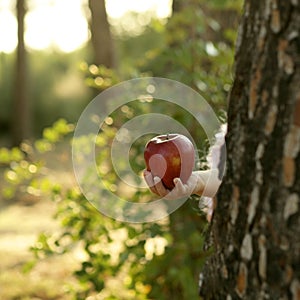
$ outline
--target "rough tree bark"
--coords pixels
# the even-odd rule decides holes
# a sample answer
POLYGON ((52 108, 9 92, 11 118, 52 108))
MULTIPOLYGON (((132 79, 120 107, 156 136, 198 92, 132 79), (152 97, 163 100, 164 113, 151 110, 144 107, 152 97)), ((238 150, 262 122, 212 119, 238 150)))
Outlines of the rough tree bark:
POLYGON ((14 90, 15 88, 15 93, 13 101, 12 119, 12 141, 13 145, 19 145, 24 139, 29 138, 30 134, 30 113, 28 91, 28 86, 27 81, 28 77, 27 70, 27 56, 24 39, 24 22, 26 11, 26 0, 17 0, 16 5, 17 16, 18 26, 18 41, 16 57, 16 68, 15 83, 14 90))
POLYGON ((106 10, 105 5, 105 0, 89 0, 89 6, 91 13, 90 27, 91 33, 91 39, 94 52, 94 63, 98 65, 104 65, 109 68, 114 67, 114 58, 113 43, 109 24, 107 18, 106 10))
POLYGON ((246 0, 240 30, 236 53, 235 79, 229 99, 227 146, 227 168, 225 178, 218 194, 217 204, 212 225, 215 252, 207 262, 200 277, 200 293, 205 300, 216 299, 300 299, 300 150, 300 0, 246 0))

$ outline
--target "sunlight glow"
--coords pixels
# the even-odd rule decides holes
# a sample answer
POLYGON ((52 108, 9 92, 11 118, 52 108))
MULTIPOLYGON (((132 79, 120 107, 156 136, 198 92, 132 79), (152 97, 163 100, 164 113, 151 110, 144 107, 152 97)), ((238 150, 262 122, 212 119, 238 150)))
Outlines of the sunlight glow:
MULTIPOLYGON (((70 52, 75 50, 83 45, 88 41, 89 37, 88 23, 86 19, 86 13, 83 6, 87 6, 87 0, 54 0, 40 1, 32 0, 28 2, 30 6, 25 21, 26 26, 25 39, 26 44, 30 49, 41 50, 52 47, 60 50, 64 52, 70 52)), ((110 18, 115 19, 120 18, 129 11, 141 13, 148 11, 153 11, 158 18, 165 18, 171 15, 171 4, 172 0, 149 0, 145 1, 137 0, 128 0, 124 1, 118 0, 106 0, 106 4, 107 12, 110 18)), ((10 53, 17 47, 17 23, 14 14, 14 8, 11 1, 5 0, 0 0, 0 52, 10 53)), ((138 23, 144 23, 141 19, 138 23)))
POLYGON ((65 52, 71 52, 83 45, 88 39, 88 25, 81 7, 81 0, 60 0, 58 1, 53 1, 52 6, 38 6, 33 10, 28 12, 26 20, 27 26, 27 30, 25 38, 27 45, 31 48, 40 50, 53 46, 65 52))
POLYGON ((171 0, 149 0, 145 1, 141 0, 128 0, 124 1, 116 0, 106 0, 106 7, 108 14, 111 18, 119 18, 123 16, 127 11, 132 11, 140 13, 145 12, 151 10, 156 12, 156 16, 160 18, 165 18, 171 15, 171 0))
POLYGON ((11 52, 16 48, 17 44, 17 23, 16 19, 12 13, 6 10, 4 11, 0 11, 0 52, 10 53, 11 52))

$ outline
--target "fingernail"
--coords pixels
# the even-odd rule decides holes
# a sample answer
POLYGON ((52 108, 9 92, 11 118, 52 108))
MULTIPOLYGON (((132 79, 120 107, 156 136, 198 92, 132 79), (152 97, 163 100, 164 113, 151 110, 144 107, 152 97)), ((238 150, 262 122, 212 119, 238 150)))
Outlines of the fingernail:
POLYGON ((173 181, 175 185, 181 180, 178 178, 174 178, 174 180, 173 181))
POLYGON ((161 180, 159 177, 155 176, 154 179, 153 179, 155 184, 159 183, 161 180))

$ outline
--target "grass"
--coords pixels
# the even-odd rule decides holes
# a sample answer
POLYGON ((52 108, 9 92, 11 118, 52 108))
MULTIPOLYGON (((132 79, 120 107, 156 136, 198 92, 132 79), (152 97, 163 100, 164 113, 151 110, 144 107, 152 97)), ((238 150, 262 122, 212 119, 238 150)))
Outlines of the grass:
POLYGON ((18 299, 22 300, 33 299, 66 299, 64 300, 72 299, 71 291, 73 286, 77 284, 72 272, 78 267, 79 262, 74 253, 45 259, 38 262, 31 271, 25 272, 24 267, 34 259, 33 254, 28 250, 35 241, 38 233, 46 231, 54 232, 59 229, 58 225, 52 217, 55 208, 53 203, 46 201, 41 201, 30 206, 26 206, 19 204, 14 204, 1 208, 0 214, 0 299, 7 300, 18 299))
MULTIPOLYGON (((59 224, 53 219, 53 215, 56 209, 55 203, 48 199, 35 198, 29 199, 28 194, 21 194, 17 199, 11 200, 7 200, 0 198, 0 300, 35 300, 39 299, 48 300, 66 300, 73 299, 71 290, 79 284, 72 274, 75 269, 79 267, 80 259, 79 254, 77 250, 71 253, 39 260, 31 270, 26 272, 24 270, 34 259, 33 253, 30 252, 30 247, 36 240, 39 233, 46 232, 54 233, 60 230, 59 224)), ((56 163, 55 170, 49 172, 51 176, 57 180, 72 181, 70 162, 66 157, 69 158, 69 147, 62 146, 64 151, 58 151, 53 153, 49 160, 56 163)))

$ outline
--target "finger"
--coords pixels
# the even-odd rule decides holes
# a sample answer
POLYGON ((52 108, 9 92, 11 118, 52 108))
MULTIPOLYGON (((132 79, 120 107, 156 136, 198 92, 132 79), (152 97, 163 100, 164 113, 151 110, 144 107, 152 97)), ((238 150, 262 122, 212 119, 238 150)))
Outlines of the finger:
POLYGON ((199 177, 197 174, 193 173, 192 174, 188 180, 185 186, 187 187, 187 189, 190 193, 191 194, 195 193, 196 190, 197 192, 197 185, 200 185, 202 183, 202 179, 200 178, 199 177))
POLYGON ((152 179, 154 180, 155 188, 159 195, 162 197, 166 196, 169 192, 170 191, 166 189, 163 184, 160 178, 156 176, 152 179))
POLYGON ((147 170, 144 170, 143 173, 144 178, 146 182, 149 187, 152 187, 156 184, 154 184, 153 176, 151 172, 147 170))
POLYGON ((151 191, 152 192, 158 195, 159 195, 159 194, 156 189, 152 174, 148 171, 146 169, 143 173, 144 178, 148 186, 151 191))
POLYGON ((181 180, 180 178, 175 178, 173 181, 175 185, 175 188, 177 192, 179 195, 183 195, 184 194, 186 189, 185 189, 184 185, 181 180))
POLYGON ((185 186, 179 178, 175 178, 173 181, 175 186, 165 197, 165 199, 170 200, 174 200, 185 197, 186 196, 186 192, 187 188, 185 186))

